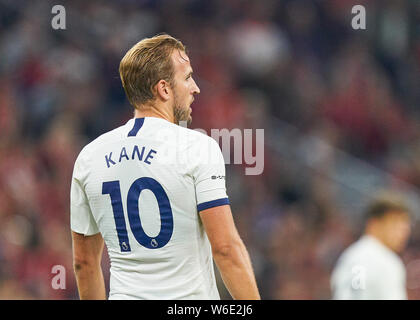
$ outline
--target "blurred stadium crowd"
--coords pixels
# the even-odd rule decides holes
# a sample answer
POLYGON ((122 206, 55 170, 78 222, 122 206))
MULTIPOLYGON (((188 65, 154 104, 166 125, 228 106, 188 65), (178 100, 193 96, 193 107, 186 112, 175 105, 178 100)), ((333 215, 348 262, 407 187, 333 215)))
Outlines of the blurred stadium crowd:
MULTIPOLYGON (((166 32, 180 39, 188 48, 196 80, 202 91, 193 104, 193 128, 265 128, 265 170, 261 176, 246 176, 242 165, 227 165, 227 186, 236 223, 250 253, 263 299, 330 299, 329 275, 340 252, 361 234, 361 210, 373 192, 380 188, 397 188, 416 202, 420 185, 420 3, 416 1, 373 1, 329 0, 257 1, 227 0, 61 1, 66 9, 66 30, 52 30, 51 25, 53 1, 0 0, 0 299, 78 299, 73 272, 69 218, 69 190, 74 161, 82 147, 102 133, 126 122, 133 115, 119 80, 118 64, 127 49, 144 37, 166 32), (367 30, 351 29, 351 6, 365 3, 367 12, 367 30), (62 265, 67 269, 65 290, 54 290, 51 286, 53 265, 62 265)), ((420 299, 420 230, 414 218, 412 237, 402 257, 407 266, 409 299, 420 299)), ((104 253, 104 277, 108 283, 108 260, 104 253)), ((230 297, 221 284, 222 299, 230 297)))

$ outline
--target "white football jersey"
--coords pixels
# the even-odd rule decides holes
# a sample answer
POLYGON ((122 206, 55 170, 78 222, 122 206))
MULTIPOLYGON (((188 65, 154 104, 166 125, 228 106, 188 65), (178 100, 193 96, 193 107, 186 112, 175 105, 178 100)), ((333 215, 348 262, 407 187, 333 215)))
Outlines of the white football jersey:
POLYGON ((406 283, 406 274, 405 267, 400 257, 374 237, 365 235, 344 251, 338 260, 331 277, 331 286, 333 295, 333 299, 348 300, 403 300, 407 299, 406 283))
POLYGON ((160 118, 132 118, 124 125, 102 135, 83 148, 75 163, 71 187, 71 230, 86 235, 92 235, 100 232, 105 242, 110 259, 110 286, 109 299, 220 299, 215 279, 211 246, 197 212, 213 207, 229 204, 225 181, 225 163, 218 142, 202 133, 176 125, 160 118))

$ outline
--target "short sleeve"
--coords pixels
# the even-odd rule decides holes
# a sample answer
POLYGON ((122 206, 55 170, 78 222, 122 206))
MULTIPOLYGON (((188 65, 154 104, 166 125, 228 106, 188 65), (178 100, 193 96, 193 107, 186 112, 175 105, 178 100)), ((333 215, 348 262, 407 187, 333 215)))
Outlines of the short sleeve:
POLYGON ((70 202, 70 214, 71 230, 75 232, 89 236, 89 235, 93 235, 99 232, 97 225, 93 217, 88 201, 86 194, 81 183, 81 178, 83 175, 83 168, 81 164, 80 155, 75 164, 71 183, 70 202))
POLYGON ((195 189, 197 202, 197 210, 198 212, 215 207, 230 204, 226 189, 225 162, 219 146, 214 139, 208 137, 203 144, 200 145, 200 149, 199 160, 195 171, 194 172, 195 189))

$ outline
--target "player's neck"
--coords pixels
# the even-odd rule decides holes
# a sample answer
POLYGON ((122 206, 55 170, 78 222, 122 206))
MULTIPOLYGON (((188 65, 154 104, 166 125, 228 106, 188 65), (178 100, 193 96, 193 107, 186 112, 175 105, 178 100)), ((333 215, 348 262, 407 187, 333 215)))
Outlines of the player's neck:
POLYGON ((168 121, 172 123, 174 123, 174 119, 173 110, 164 106, 159 107, 152 105, 143 105, 135 109, 134 113, 134 117, 137 118, 151 117, 160 118, 168 121))
POLYGON ((368 229, 364 234, 374 238, 383 245, 388 248, 392 250, 392 249, 388 243, 387 244, 387 240, 383 233, 382 234, 381 230, 370 229, 370 230, 368 229))

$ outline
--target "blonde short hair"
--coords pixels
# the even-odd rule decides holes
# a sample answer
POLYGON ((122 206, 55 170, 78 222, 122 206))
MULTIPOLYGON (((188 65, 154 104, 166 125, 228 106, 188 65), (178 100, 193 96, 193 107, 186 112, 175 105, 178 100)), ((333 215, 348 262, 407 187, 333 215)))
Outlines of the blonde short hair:
POLYGON ((403 213, 411 215, 411 211, 404 198, 404 197, 398 194, 393 194, 389 192, 383 191, 375 195, 367 207, 365 211, 365 221, 369 220, 373 218, 381 218, 388 213, 403 213))
POLYGON ((161 80, 168 81, 172 87, 174 83, 174 70, 172 62, 170 58, 173 51, 177 49, 186 52, 186 47, 178 40, 167 34, 162 34, 149 38, 145 38, 134 45, 125 55, 120 62, 119 71, 121 80, 127 97, 131 105, 135 108, 142 104, 154 99, 153 87, 161 80))

